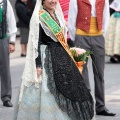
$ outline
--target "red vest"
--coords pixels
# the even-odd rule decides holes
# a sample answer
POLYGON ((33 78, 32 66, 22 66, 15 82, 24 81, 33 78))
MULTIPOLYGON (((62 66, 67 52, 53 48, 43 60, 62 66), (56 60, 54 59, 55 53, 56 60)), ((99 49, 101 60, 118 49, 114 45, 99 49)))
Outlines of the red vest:
MULTIPOLYGON (((91 13, 92 7, 89 1, 90 0, 77 0, 78 10, 77 18, 76 23, 76 27, 79 29, 83 30, 87 32, 89 32, 90 27, 91 13)), ((96 0, 96 10, 97 24, 98 30, 102 30, 102 23, 103 17, 103 13, 105 2, 105 0, 96 0)))

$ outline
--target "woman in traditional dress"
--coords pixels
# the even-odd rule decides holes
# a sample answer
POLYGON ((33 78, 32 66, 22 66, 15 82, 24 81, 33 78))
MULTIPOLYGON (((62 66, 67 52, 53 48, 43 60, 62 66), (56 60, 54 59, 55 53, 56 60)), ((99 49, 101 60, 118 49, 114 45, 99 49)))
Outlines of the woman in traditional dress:
POLYGON ((26 62, 25 67, 22 78, 22 82, 18 101, 16 105, 15 111, 14 120, 92 120, 94 116, 94 112, 93 101, 92 97, 88 90, 76 65, 72 57, 67 44, 66 45, 67 33, 64 18, 58 0, 37 0, 36 6, 31 19, 30 25, 30 29, 28 46, 26 62))
POLYGON ((116 11, 111 15, 110 21, 107 32, 105 36, 105 45, 106 55, 111 56, 110 59, 111 62, 116 63, 120 62, 120 2, 119 0, 115 0, 110 4, 110 8, 116 11))

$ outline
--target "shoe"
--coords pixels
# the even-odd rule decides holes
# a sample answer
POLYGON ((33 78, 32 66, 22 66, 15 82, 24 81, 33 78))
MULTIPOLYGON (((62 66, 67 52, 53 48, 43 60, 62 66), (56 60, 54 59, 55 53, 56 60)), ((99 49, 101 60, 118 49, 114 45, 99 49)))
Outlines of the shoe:
POLYGON ((114 63, 118 63, 118 59, 114 57, 111 57, 110 60, 110 62, 114 63))
POLYGON ((26 55, 25 54, 21 54, 21 57, 26 57, 26 55))
POLYGON ((115 116, 117 114, 113 113, 110 113, 107 109, 105 110, 104 110, 100 112, 96 113, 96 115, 100 115, 107 116, 115 116))
POLYGON ((12 105, 11 101, 7 100, 9 101, 5 101, 3 104, 3 106, 8 107, 13 107, 13 103, 12 105))

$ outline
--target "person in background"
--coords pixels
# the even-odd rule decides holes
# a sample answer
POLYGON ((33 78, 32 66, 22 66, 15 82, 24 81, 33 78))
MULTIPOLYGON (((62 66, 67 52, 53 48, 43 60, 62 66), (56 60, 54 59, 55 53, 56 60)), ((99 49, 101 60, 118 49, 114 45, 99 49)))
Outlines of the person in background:
POLYGON ((87 88, 77 67, 73 58, 70 53, 70 50, 66 42, 67 36, 67 29, 65 23, 64 17, 58 0, 37 0, 37 1, 30 23, 30 31, 28 45, 27 53, 27 57, 25 67, 22 78, 22 82, 20 91, 19 98, 16 105, 15 110, 14 120, 93 120, 94 116, 94 103, 91 95, 87 88))
POLYGON ((21 42, 20 41, 21 45, 21 57, 25 57, 26 56, 27 46, 28 41, 29 27, 29 23, 32 15, 32 11, 27 7, 27 0, 17 0, 15 6, 16 11, 18 18, 18 27, 20 28, 20 32, 21 42))
POLYGON ((110 8, 114 10, 115 12, 111 15, 110 22, 108 27, 107 32, 105 36, 105 51, 106 55, 110 56, 110 62, 115 63, 120 63, 120 2, 119 0, 115 0, 110 4, 110 8))
POLYGON ((10 61, 9 54, 14 52, 15 50, 15 42, 17 29, 16 24, 15 18, 12 7, 9 1, 10 0, 0 0, 0 70, 1 86, 1 99, 3 103, 3 106, 7 107, 11 107, 13 106, 11 102, 12 91, 10 90, 12 89, 11 86, 11 82, 10 67, 10 63, 9 63, 10 61))
POLYGON ((36 0, 27 0, 27 5, 29 9, 33 12, 36 2, 36 0))
MULTIPOLYGON (((105 56, 105 47, 104 37, 106 30, 108 26, 110 16, 109 13, 109 1, 107 0, 70 0, 69 12, 68 17, 68 26, 70 38, 74 41, 75 46, 80 47, 88 51, 92 51, 93 53, 91 56, 93 65, 93 69, 95 86, 95 94, 96 106, 95 104, 96 113, 97 115, 110 116, 115 116, 116 114, 110 112, 106 109, 105 102, 105 95, 104 80, 104 76, 105 56)), ((86 63, 84 66, 82 75, 84 80, 86 84, 88 89, 90 90, 89 77, 88 78, 87 60, 86 63)))
MULTIPOLYGON (((70 0, 59 0, 63 13, 66 23, 67 27, 68 25, 68 16, 69 4, 70 0)), ((67 42, 69 46, 70 47, 74 47, 74 44, 72 40, 70 38, 68 33, 67 42)))

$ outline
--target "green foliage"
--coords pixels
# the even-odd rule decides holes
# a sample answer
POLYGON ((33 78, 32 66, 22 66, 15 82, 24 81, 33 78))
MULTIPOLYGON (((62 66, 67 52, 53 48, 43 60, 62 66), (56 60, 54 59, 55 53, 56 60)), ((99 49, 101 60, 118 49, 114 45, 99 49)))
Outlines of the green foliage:
POLYGON ((76 50, 70 50, 72 54, 75 61, 77 62, 82 61, 86 61, 87 57, 89 57, 90 54, 92 54, 94 53, 90 51, 86 51, 85 53, 77 55, 76 50))

